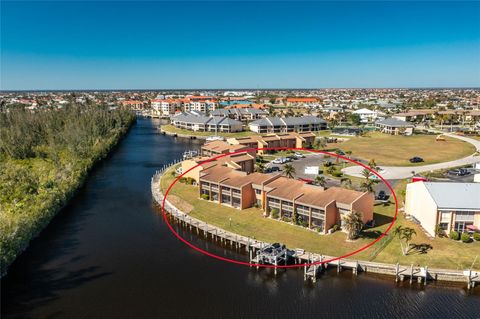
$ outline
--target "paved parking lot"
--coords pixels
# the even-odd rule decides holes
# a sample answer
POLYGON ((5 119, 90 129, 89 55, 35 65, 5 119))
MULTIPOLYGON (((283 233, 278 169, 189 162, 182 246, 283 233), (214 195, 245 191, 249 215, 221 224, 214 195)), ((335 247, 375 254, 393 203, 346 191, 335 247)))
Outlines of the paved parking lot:
MULTIPOLYGON (((315 154, 306 154, 305 158, 297 159, 290 162, 295 169, 296 172, 295 177, 298 178, 314 180, 317 174, 305 174, 305 168, 311 166, 319 166, 321 171, 324 162, 335 162, 335 158, 330 157, 324 158, 323 154, 315 154)), ((326 187, 340 186, 340 181, 336 179, 323 175, 327 181, 326 187)), ((376 185, 376 193, 382 190, 388 194, 391 192, 385 184, 381 182, 376 185)), ((279 167, 283 171, 284 164, 272 164, 271 162, 266 165, 266 167, 279 167)), ((390 184, 394 187, 399 180, 390 180, 390 184)))

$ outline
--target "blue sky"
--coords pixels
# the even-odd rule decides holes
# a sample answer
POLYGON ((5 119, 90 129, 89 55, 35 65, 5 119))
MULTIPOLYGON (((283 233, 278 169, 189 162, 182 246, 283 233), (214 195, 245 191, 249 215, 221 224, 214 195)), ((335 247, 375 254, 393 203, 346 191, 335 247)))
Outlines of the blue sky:
POLYGON ((174 88, 266 88, 380 87, 480 87, 480 2, 474 2, 291 2, 148 2, 68 2, 1 2, 1 89, 114 89, 143 88, 147 89, 174 88))

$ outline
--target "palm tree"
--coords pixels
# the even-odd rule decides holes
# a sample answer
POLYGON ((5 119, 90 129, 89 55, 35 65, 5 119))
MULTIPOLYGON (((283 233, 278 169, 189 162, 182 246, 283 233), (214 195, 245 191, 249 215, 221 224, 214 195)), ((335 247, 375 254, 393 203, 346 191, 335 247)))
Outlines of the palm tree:
POLYGON ((341 186, 344 188, 349 189, 353 189, 353 184, 350 178, 342 178, 341 181, 341 186))
POLYGON ((362 170, 362 174, 365 179, 361 184, 360 186, 364 191, 373 193, 374 191, 374 185, 378 183, 378 180, 374 179, 371 178, 373 174, 367 169, 362 170))
POLYGON ((264 173, 265 171, 265 164, 264 166, 263 162, 257 162, 255 166, 255 171, 260 173, 264 173))
MULTIPOLYGON (((339 149, 336 149, 335 152, 335 154, 339 155, 343 152, 339 149)), ((340 157, 338 156, 336 156, 335 163, 338 164, 340 159, 340 157)))
POLYGON ((347 232, 347 240, 352 240, 357 238, 363 226, 362 214, 360 212, 356 211, 352 211, 351 213, 342 217, 344 223, 343 227, 347 232))
POLYGON ((331 175, 333 175, 333 174, 335 171, 335 167, 333 165, 329 165, 326 170, 327 173, 331 175))
POLYGON ((374 170, 378 170, 378 167, 374 159, 371 159, 368 163, 367 165, 372 169, 374 170))
POLYGON ((295 174, 296 174, 295 169, 292 164, 285 164, 284 169, 284 174, 289 178, 294 178, 295 174))
POLYGON ((396 227, 394 232, 393 234, 399 238, 401 246, 402 253, 405 257, 407 255, 410 249, 410 242, 415 235, 416 235, 416 231, 412 228, 399 226, 397 227, 396 227))
POLYGON ((314 143, 314 147, 317 149, 323 149, 327 146, 327 142, 326 142, 325 138, 319 138, 315 139, 314 143))
POLYGON ((316 185, 324 187, 326 186, 326 180, 324 176, 318 175, 317 175, 314 182, 315 184, 316 185))

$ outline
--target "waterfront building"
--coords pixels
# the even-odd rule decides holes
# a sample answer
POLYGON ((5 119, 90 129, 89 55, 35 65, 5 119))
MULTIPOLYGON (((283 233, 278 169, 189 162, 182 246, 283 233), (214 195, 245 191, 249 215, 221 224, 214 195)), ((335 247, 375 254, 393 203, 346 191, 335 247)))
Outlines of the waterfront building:
POLYGON ((394 118, 387 118, 375 122, 375 126, 376 130, 380 131, 380 132, 393 135, 397 135, 401 134, 406 135, 411 135, 413 132, 414 125, 410 123, 394 118))
MULTIPOLYGON (((227 142, 233 145, 239 144, 244 145, 249 147, 247 148, 310 148, 313 144, 316 137, 315 133, 309 132, 304 132, 300 133, 294 132, 289 133, 273 134, 262 136, 252 136, 240 138, 231 138, 227 139, 227 142)), ((262 149, 257 152, 260 154, 266 153, 262 149)))
POLYGON ((314 131, 325 130, 327 127, 327 122, 320 118, 313 116, 304 116, 300 117, 287 117, 283 118, 277 117, 268 117, 257 120, 249 123, 249 127, 251 131, 262 134, 263 133, 271 133, 294 132, 301 132, 314 131))
POLYGON ((200 172, 206 169, 217 165, 222 166, 241 172, 250 173, 254 173, 255 163, 255 155, 248 153, 242 153, 238 154, 233 154, 224 156, 217 159, 213 160, 208 156, 201 156, 186 160, 182 161, 181 166, 182 172, 187 172, 183 177, 192 177, 198 184, 200 177, 200 172))
POLYGON ((171 124, 178 128, 185 129, 193 131, 206 132, 223 132, 227 133, 234 132, 239 132, 243 130, 242 122, 225 117, 221 117, 215 116, 209 117, 192 112, 183 112, 171 117, 171 124))
POLYGON ((280 175, 256 173, 249 174, 221 165, 217 165, 201 170, 199 177, 199 193, 202 198, 225 205, 240 209, 244 209, 256 206, 262 209, 267 216, 276 211, 279 218, 290 220, 296 214, 303 225, 309 228, 314 228, 324 235, 335 224, 342 225, 342 216, 356 210, 361 213, 363 222, 366 223, 373 219, 373 207, 374 199, 372 194, 367 192, 361 192, 335 187, 330 188, 326 190, 321 187, 309 185, 301 181, 287 178, 280 175))
POLYGON ((417 220, 428 235, 435 236, 437 225, 446 233, 454 230, 459 232, 478 231, 480 227, 480 183, 432 182, 423 182, 421 181, 408 184, 406 189, 405 210, 406 214, 412 216, 417 220))
POLYGON ((270 114, 266 110, 257 108, 226 108, 224 109, 218 109, 211 112, 211 116, 219 116, 228 117, 236 120, 243 121, 249 121, 254 120, 266 117, 270 114))
MULTIPOLYGON (((207 156, 211 157, 218 156, 222 154, 227 154, 249 149, 249 147, 245 145, 239 144, 231 144, 225 141, 215 140, 217 141, 206 142, 201 148, 201 152, 203 156, 207 156)), ((256 154, 255 150, 251 150, 249 153, 254 156, 256 154)))

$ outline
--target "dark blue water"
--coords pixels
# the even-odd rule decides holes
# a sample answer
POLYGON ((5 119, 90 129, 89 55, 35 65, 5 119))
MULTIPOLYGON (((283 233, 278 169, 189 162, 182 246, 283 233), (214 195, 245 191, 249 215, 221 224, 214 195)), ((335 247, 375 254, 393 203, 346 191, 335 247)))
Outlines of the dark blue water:
MULTIPOLYGON (((156 169, 178 157, 187 149, 198 148, 198 142, 171 138, 159 134, 156 129, 158 122, 140 119, 112 155, 94 171, 85 186, 63 212, 59 214, 13 265, 1 284, 1 318, 295 318, 480 318, 480 289, 468 292, 461 287, 411 286, 407 283, 397 287, 392 278, 381 278, 360 274, 357 278, 348 271, 338 274, 334 271, 327 272, 314 284, 304 282, 302 270, 280 271, 276 278, 270 270, 257 270, 217 261, 186 247, 169 232, 157 208, 153 205, 150 190, 150 179, 156 169)), ((236 258, 247 257, 180 230, 188 239, 210 251, 236 258)))

